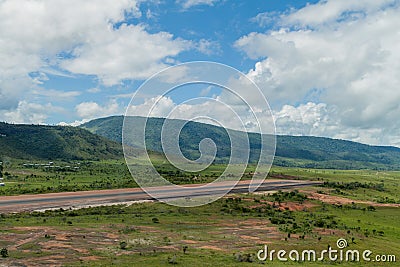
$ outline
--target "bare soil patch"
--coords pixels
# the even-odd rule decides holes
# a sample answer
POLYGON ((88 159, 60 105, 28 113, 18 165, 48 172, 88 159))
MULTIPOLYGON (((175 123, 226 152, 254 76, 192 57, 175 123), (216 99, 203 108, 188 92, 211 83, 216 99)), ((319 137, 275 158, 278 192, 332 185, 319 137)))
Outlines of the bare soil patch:
POLYGON ((330 195, 328 194, 324 194, 308 191, 302 191, 302 192, 307 194, 309 198, 321 201, 322 202, 330 204, 338 204, 338 205, 358 203, 359 204, 363 204, 380 207, 400 207, 400 204, 384 203, 378 203, 370 201, 356 200, 343 197, 330 195))
POLYGON ((223 251, 223 249, 219 247, 210 245, 206 245, 199 247, 203 249, 208 249, 220 251, 223 251))

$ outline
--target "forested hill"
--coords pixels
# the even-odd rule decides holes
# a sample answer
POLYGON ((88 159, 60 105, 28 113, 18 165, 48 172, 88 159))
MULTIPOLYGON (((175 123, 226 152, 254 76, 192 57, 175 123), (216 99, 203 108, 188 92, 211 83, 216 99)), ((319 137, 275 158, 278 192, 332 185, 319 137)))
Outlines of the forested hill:
POLYGON ((28 159, 38 159, 85 160, 83 159, 92 160, 114 158, 121 158, 123 155, 121 145, 115 142, 98 135, 92 133, 84 129, 76 127, 60 126, 31 125, 15 124, 9 124, 0 122, 0 159, 5 156, 13 158, 28 159))
MULTIPOLYGON (((400 148, 384 146, 372 146, 355 142, 321 137, 305 136, 277 136, 276 158, 274 164, 278 165, 317 168, 360 169, 364 168, 375 169, 400 169, 400 148)), ((216 144, 218 149, 217 156, 217 161, 221 161, 226 162, 230 154, 230 142, 226 130, 220 127, 196 122, 188 122, 182 130, 180 138, 181 149, 184 155, 193 158, 199 157, 198 144, 202 139, 207 137, 212 139, 216 144)), ((114 141, 121 143, 123 116, 113 116, 111 117, 96 119, 81 125, 81 127, 114 141)), ((161 152, 160 132, 165 119, 161 118, 149 118, 147 123, 146 134, 148 149, 161 152)), ((260 135, 255 133, 249 133, 249 137, 251 150, 250 160, 256 160, 259 151, 260 141, 260 135)), ((129 123, 139 127, 144 124, 146 118, 140 117, 129 117, 129 123)))
MULTIPOLYGON (((0 123, 0 158, 5 156, 24 159, 60 159, 69 160, 73 159, 88 160, 119 158, 123 156, 121 146, 121 138, 123 119, 122 115, 93 120, 78 127, 55 126, 33 125, 19 125, 0 123)), ((372 169, 400 169, 400 149, 395 147, 372 146, 349 141, 319 137, 303 136, 277 136, 276 156, 274 161, 275 165, 320 168, 357 169, 367 168, 372 169)), ((221 127, 195 122, 188 122, 182 130, 179 141, 181 146, 182 153, 189 158, 195 159, 199 157, 198 144, 204 138, 211 138, 217 146, 217 157, 216 162, 227 163, 230 156, 230 142, 227 131, 221 127)), ((160 133, 165 119, 159 118, 148 118, 146 139, 149 150, 162 152, 160 133)), ((257 161, 260 145, 260 135, 255 133, 249 133, 249 137, 251 150, 250 155, 250 162, 257 161)), ((130 117, 129 122, 134 126, 144 124, 146 118, 138 117, 130 117)), ((132 146, 141 146, 132 140, 132 146)), ((233 135, 239 132, 229 130, 233 135)))

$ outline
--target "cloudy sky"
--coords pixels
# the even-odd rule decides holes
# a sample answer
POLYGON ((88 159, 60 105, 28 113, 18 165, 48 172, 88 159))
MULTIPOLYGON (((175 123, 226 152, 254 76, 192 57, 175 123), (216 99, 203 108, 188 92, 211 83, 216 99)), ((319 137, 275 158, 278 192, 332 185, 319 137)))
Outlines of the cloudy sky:
MULTIPOLYGON (((292 0, 232 1, 202 0, 153 1, 109 0, 98 1, 58 0, 0 0, 0 121, 42 124, 76 124, 95 118, 124 113, 133 94, 146 79, 166 67, 190 61, 214 61, 229 65, 243 72, 259 86, 268 101, 274 115, 277 133, 312 135, 346 139, 371 144, 400 146, 400 4, 399 0, 338 0, 312 1, 292 0)), ((167 116, 170 110, 175 109, 176 117, 187 118, 203 113, 207 116, 213 116, 228 126, 235 128, 224 111, 212 107, 213 98, 234 106, 234 101, 220 88, 200 86, 189 86, 174 94, 161 96, 143 93, 142 100, 134 109, 140 116, 144 106, 159 101, 156 116, 167 116), (191 97, 209 97, 211 101, 187 102, 191 97)), ((259 110, 261 123, 264 106, 253 106, 254 110, 259 110)), ((254 130, 250 119, 245 122, 249 130, 254 130)))

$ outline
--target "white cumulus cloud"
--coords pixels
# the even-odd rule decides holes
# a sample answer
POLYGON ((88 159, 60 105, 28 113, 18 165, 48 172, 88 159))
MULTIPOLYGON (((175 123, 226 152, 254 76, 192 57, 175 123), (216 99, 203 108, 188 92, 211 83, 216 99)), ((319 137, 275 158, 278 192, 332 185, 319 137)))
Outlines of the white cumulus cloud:
POLYGON ((122 113, 120 108, 118 104, 115 100, 111 100, 108 104, 104 106, 92 101, 90 102, 83 102, 79 104, 75 107, 76 112, 78 116, 85 120, 93 119, 95 118, 107 116, 114 115, 122 113))
POLYGON ((154 34, 147 33, 143 27, 139 25, 122 25, 118 29, 114 29, 110 26, 104 28, 104 31, 87 35, 85 43, 75 48, 72 53, 74 58, 64 60, 61 64, 62 67, 74 73, 78 73, 90 75, 96 75, 106 85, 113 85, 118 83, 124 79, 144 79, 168 66, 163 59, 175 56, 181 52, 188 49, 192 46, 191 42, 180 39, 174 39, 172 34, 165 32, 161 32, 154 34))
POLYGON ((46 120, 52 113, 57 112, 61 112, 65 111, 62 108, 54 106, 50 103, 44 104, 33 103, 25 101, 20 101, 16 109, 10 111, 6 111, 2 113, 2 117, 6 122, 13 123, 24 123, 41 124, 45 124, 46 120))
POLYGON ((180 4, 181 4, 184 9, 188 9, 194 6, 203 5, 213 6, 215 3, 219 1, 220 0, 177 0, 176 2, 180 4))
MULTIPOLYGON (((78 92, 57 92, 60 88, 54 88, 47 92, 43 87, 43 83, 48 80, 47 74, 72 77, 76 74, 85 74, 92 75, 98 79, 100 83, 108 86, 118 84, 125 79, 142 79, 169 65, 176 55, 185 50, 194 48, 194 44, 189 41, 178 38, 167 32, 148 33, 144 25, 138 24, 128 24, 129 19, 133 17, 137 18, 142 15, 139 9, 140 1, 132 0, 105 0, 100 2, 95 0, 80 1, 76 0, 5 0, 0 2, 0 109, 1 113, 0 120, 8 119, 4 114, 16 114, 20 108, 21 103, 30 103, 33 98, 43 104, 52 96, 64 96, 68 98, 79 96, 78 92), (37 98, 43 96, 42 101, 37 98)), ((42 122, 42 117, 38 117, 38 122, 42 122)), ((21 121, 17 117, 14 121, 21 121)))
MULTIPOLYGON (((366 142, 373 140, 375 144, 396 144, 400 130, 400 123, 398 119, 400 112, 400 75, 400 51, 398 47, 400 40, 400 3, 394 0, 362 1, 338 1, 329 0, 311 4, 299 10, 294 10, 279 16, 279 28, 266 32, 252 32, 236 41, 235 46, 244 51, 248 57, 259 60, 248 74, 262 89, 276 111, 285 104, 295 107, 300 103, 309 101, 323 103, 329 110, 335 109, 332 120, 351 132, 354 140, 366 142), (316 99, 307 99, 315 89, 320 92, 316 99)), ((316 121, 320 120, 320 129, 326 122, 316 117, 316 121)), ((333 130, 329 136, 337 136, 333 130)))

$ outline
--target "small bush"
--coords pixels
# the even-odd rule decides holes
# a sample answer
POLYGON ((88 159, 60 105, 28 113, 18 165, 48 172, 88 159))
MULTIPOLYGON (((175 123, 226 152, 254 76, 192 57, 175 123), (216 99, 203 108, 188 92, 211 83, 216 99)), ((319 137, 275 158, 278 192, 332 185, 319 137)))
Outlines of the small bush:
POLYGON ((174 256, 170 257, 168 257, 168 263, 171 264, 177 264, 177 259, 175 254, 174 256))
POLYGON ((9 257, 8 250, 7 248, 2 248, 0 252, 1 257, 5 258, 9 257))
POLYGON ((121 241, 120 244, 120 249, 121 249, 125 250, 127 247, 127 242, 123 241, 121 241))
POLYGON ((254 262, 254 258, 252 254, 248 253, 242 254, 243 253, 238 253, 234 255, 236 256, 235 257, 236 261, 241 262, 254 262))

